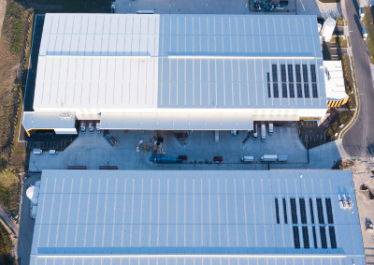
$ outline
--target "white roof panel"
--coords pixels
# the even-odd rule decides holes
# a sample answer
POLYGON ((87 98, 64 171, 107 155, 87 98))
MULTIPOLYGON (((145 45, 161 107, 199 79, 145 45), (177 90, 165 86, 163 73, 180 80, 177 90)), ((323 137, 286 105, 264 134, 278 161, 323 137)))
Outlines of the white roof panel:
POLYGON ((211 264, 212 259, 233 264, 250 264, 262 261, 271 264, 289 264, 293 262, 307 264, 365 264, 364 252, 351 173, 347 171, 316 170, 242 171, 192 171, 137 171, 97 171, 47 170, 42 173, 39 202, 31 255, 31 264, 53 264, 73 258, 81 262, 95 261, 99 264, 108 264, 110 260, 117 259, 122 262, 132 261, 141 263, 145 260, 153 262, 163 259, 169 264, 178 264, 195 260, 203 264, 211 264), (339 196, 350 196, 354 205, 352 209, 340 209, 339 196), (335 232, 337 248, 333 247, 331 232, 332 226, 335 232), (331 200, 332 223, 329 218, 327 200, 331 200), (319 231, 326 231, 326 248, 321 247, 324 236, 319 231), (287 222, 284 217, 283 198, 286 202, 287 222), (305 203, 305 224, 303 220, 302 199, 305 203), (295 248, 295 237, 300 241, 300 248, 295 248), (317 249, 313 246, 315 228, 317 249), (318 202, 321 198, 322 211, 318 210, 318 202), (310 200, 313 206, 313 220, 310 208, 310 200), (291 202, 294 198, 296 204, 294 209, 291 202), (305 240, 309 242, 309 248, 304 244, 305 240), (297 236, 293 229, 300 231, 297 236), (298 220, 293 223, 294 216, 298 220), (276 205, 278 199, 278 212, 276 205))

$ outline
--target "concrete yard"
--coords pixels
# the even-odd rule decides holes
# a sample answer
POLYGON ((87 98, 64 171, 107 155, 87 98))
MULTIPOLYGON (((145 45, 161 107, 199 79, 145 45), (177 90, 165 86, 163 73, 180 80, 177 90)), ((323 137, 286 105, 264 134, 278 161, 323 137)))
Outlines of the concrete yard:
POLYGON ((30 260, 31 246, 32 242, 35 220, 30 217, 30 201, 26 195, 26 191, 29 186, 35 184, 35 182, 40 180, 41 176, 40 174, 32 174, 29 178, 24 181, 23 185, 22 204, 21 208, 20 223, 18 246, 18 256, 20 265, 28 265, 30 260))
POLYGON ((338 18, 342 16, 341 8, 340 7, 340 3, 321 3, 320 1, 316 0, 297 0, 297 14, 300 15, 316 15, 323 18, 327 19, 329 17, 338 18))
POLYGON ((214 131, 194 131, 184 142, 180 142, 174 137, 172 132, 166 131, 160 132, 163 139, 163 147, 167 156, 174 157, 186 154, 189 160, 181 165, 155 164, 149 161, 152 155, 152 151, 144 152, 144 144, 148 144, 149 151, 153 145, 154 131, 131 131, 127 132, 121 131, 114 131, 110 133, 119 141, 118 147, 112 147, 107 140, 103 137, 103 133, 81 133, 73 143, 63 151, 54 156, 45 151, 42 155, 31 154, 29 168, 30 172, 38 172, 44 169, 65 169, 69 166, 85 166, 89 169, 96 169, 100 166, 116 166, 120 169, 148 169, 167 168, 174 169, 178 168, 191 169, 196 166, 200 169, 217 169, 217 167, 237 169, 268 169, 268 165, 259 161, 261 155, 266 154, 288 155, 288 163, 297 164, 308 164, 308 153, 298 137, 298 130, 297 123, 288 123, 282 126, 274 126, 274 135, 267 135, 266 141, 261 141, 261 135, 259 131, 258 138, 251 137, 243 146, 242 141, 248 134, 242 131, 235 137, 231 135, 229 131, 221 131, 219 142, 215 144, 214 131), (242 164, 239 159, 244 155, 255 156, 255 164, 242 164), (207 160, 212 161, 214 156, 223 156, 223 165, 205 164, 207 160), (136 145, 142 139, 144 143, 140 152, 136 152, 136 145))

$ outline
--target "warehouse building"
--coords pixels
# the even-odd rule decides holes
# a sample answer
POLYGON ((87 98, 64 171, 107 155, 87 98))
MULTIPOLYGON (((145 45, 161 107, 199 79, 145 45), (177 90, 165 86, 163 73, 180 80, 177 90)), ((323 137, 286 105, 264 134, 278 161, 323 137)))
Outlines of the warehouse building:
POLYGON ((253 130, 253 121, 297 121, 301 119, 320 119, 326 114, 327 106, 323 61, 316 16, 270 15, 184 15, 128 14, 46 14, 38 61, 33 112, 24 112, 23 123, 26 130, 51 129, 60 134, 76 133, 75 120, 100 120, 102 129, 181 130, 253 130))
POLYGON ((209 264, 352 264, 365 264, 365 257, 351 171, 319 170, 231 171, 177 171, 122 171, 88 170, 43 170, 31 254, 31 265, 68 264, 209 264))

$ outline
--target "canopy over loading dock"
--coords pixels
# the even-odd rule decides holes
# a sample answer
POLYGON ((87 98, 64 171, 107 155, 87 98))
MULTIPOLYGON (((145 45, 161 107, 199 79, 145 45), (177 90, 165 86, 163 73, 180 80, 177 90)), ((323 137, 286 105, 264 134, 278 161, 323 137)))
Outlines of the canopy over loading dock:
MULTIPOLYGON (((78 119, 96 119, 99 115, 103 129, 117 128, 122 129, 207 130, 253 129, 253 120, 268 118, 272 120, 298 120, 302 117, 323 118, 327 108, 323 63, 316 16, 208 15, 105 14, 46 14, 38 62, 34 106, 34 115, 47 112, 57 117, 66 112, 75 114, 78 119)), ((24 125, 27 131, 28 122, 29 116, 24 115, 24 125)))

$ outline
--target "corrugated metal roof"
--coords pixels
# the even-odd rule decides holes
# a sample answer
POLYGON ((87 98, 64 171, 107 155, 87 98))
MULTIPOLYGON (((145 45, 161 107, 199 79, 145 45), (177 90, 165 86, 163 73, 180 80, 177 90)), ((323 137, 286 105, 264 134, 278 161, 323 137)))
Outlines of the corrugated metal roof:
POLYGON ((348 97, 347 93, 346 92, 343 73, 342 62, 340 61, 325 61, 323 62, 325 69, 325 73, 326 95, 328 100, 342 100, 348 97))
POLYGON ((323 109, 327 108, 321 49, 315 16, 209 15, 149 15, 119 14, 46 14, 39 57, 34 106, 34 110, 57 109, 68 109, 73 111, 97 113, 115 109, 125 110, 167 108, 195 109, 262 108, 323 109), (290 71, 296 76, 296 69, 306 65, 299 83, 308 85, 299 96, 296 92, 296 79, 291 80, 290 71), (272 78, 273 65, 276 65, 277 81, 272 78), (312 71, 312 64, 315 68, 316 80, 311 81, 312 71), (312 85, 316 84, 316 94, 312 93, 312 85), (284 71, 286 79, 280 79, 284 71))
POLYGON ((74 264, 120 262, 124 264, 143 264, 159 262, 163 264, 181 264, 195 261, 201 264, 210 264, 214 261, 233 264, 266 262, 280 264, 288 264, 292 262, 308 264, 365 264, 364 252, 351 173, 346 171, 315 170, 239 171, 89 171, 45 170, 42 175, 38 209, 35 225, 30 264, 52 264, 74 260, 74 264), (339 196, 351 197, 353 209, 340 209, 339 196), (331 200, 331 214, 329 214, 327 199, 331 200), (283 198, 286 203, 286 213, 283 207, 283 198), (322 211, 318 205, 320 198, 322 203, 322 211), (334 236, 331 235, 331 226, 334 230, 334 236), (296 236, 300 248, 296 247, 296 236), (333 238, 337 241, 335 249, 333 238), (314 228, 316 241, 314 246, 314 228), (327 241, 324 249, 323 240, 327 241), (295 198, 295 209, 292 205, 295 198))
POLYGON ((23 119, 22 123, 26 131, 34 129, 67 129, 76 133, 75 126, 75 114, 67 113, 45 113, 27 112, 23 112, 23 119))

